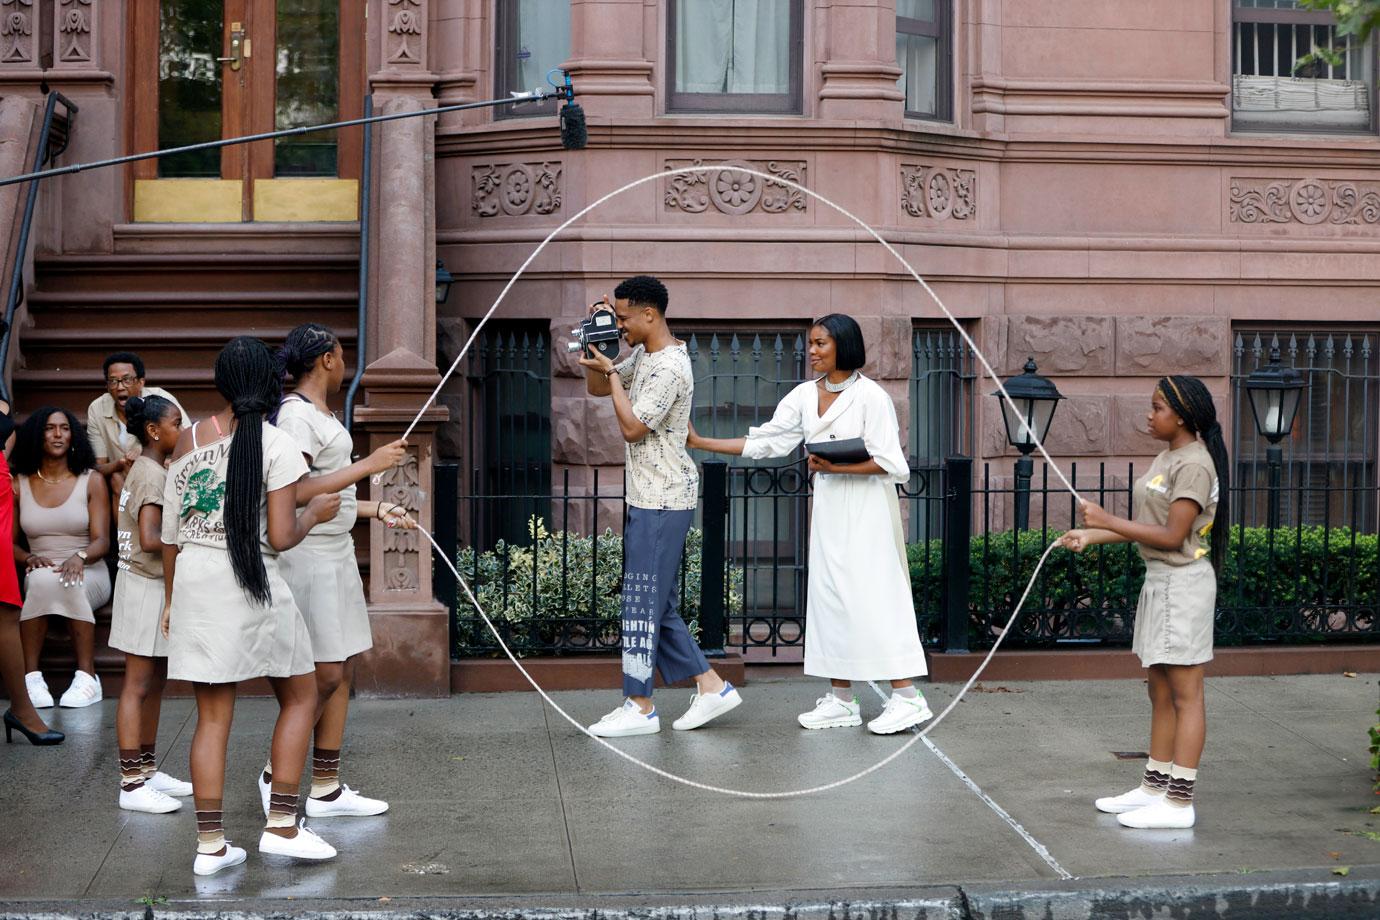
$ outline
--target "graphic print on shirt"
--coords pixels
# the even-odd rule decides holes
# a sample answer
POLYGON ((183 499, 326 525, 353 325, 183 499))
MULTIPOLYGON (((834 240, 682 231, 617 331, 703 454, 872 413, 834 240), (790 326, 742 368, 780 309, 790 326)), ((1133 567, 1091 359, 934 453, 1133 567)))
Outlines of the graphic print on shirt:
MULTIPOLYGON (((129 561, 133 552, 133 531, 117 528, 118 553, 117 568, 126 571, 131 569, 129 561)), ((123 516, 127 509, 130 499, 130 493, 127 488, 121 490, 118 508, 118 515, 123 516)))
POLYGON ((217 471, 221 461, 230 453, 231 442, 228 438, 206 448, 196 451, 177 473, 174 486, 181 494, 180 515, 181 531, 185 539, 209 539, 218 543, 224 543, 225 535, 222 513, 226 484, 217 471))
POLYGON ((628 572, 623 581, 622 607, 624 646, 622 654, 622 665, 624 674, 637 681, 643 682, 651 680, 653 673, 653 661, 652 656, 655 628, 654 609, 659 600, 657 585, 657 575, 653 573, 628 572))

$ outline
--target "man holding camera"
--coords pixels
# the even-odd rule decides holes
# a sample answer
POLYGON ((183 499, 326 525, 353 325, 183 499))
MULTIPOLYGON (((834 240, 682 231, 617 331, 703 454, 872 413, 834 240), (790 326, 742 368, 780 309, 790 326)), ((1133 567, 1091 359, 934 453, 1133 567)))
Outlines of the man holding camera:
POLYGON ((585 369, 587 391, 593 396, 611 396, 625 446, 628 517, 624 538, 625 556, 621 626, 624 703, 589 729, 601 738, 659 733, 660 721, 652 701, 655 668, 667 684, 693 677, 698 691, 688 711, 672 723, 675 730, 693 730, 741 704, 739 692, 712 669, 677 611, 677 578, 682 552, 698 499, 698 472, 686 449, 693 393, 693 372, 685 346, 671 334, 665 319, 669 293, 658 279, 643 275, 626 279, 615 288, 612 308, 605 299, 591 307, 591 315, 611 308, 619 331, 633 348, 632 355, 617 365, 595 348, 586 348, 579 362, 585 369))

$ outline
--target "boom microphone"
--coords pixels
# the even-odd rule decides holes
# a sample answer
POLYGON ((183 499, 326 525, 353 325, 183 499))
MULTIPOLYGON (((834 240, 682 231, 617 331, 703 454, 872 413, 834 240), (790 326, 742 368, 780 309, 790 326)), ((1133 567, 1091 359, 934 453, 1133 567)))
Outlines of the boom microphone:
POLYGON ((565 102, 560 111, 559 116, 562 147, 568 150, 585 149, 588 139, 587 124, 582 107, 574 102, 573 86, 569 72, 565 72, 563 89, 565 102))

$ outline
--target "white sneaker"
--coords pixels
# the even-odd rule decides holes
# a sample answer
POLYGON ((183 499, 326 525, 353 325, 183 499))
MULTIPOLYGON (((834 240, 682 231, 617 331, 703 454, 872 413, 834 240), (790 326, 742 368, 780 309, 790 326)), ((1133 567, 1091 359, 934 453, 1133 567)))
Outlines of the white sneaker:
POLYGON ((723 689, 716 693, 706 694, 694 693, 689 709, 681 717, 673 721, 672 726, 674 730, 682 731, 695 729, 732 710, 742 703, 741 696, 731 683, 725 681, 723 689))
POLYGON ((286 838, 265 830, 261 836, 259 844, 260 853, 286 856, 299 859, 317 861, 329 859, 337 855, 337 850, 305 825, 305 818, 299 821, 297 836, 286 838))
POLYGON ((809 712, 798 715, 798 722, 804 728, 813 730, 862 725, 859 705, 855 696, 851 702, 846 702, 830 691, 816 701, 816 707, 809 712))
POLYGON ((881 715, 868 723, 868 729, 874 734, 890 734, 899 732, 921 724, 932 718, 933 714, 924 696, 917 692, 917 696, 913 698, 902 697, 894 693, 888 700, 881 715))
POLYGON ((50 708, 54 706, 53 698, 41 671, 25 673, 25 683, 32 705, 38 709, 50 708))
POLYGON ((193 795, 193 788, 191 783, 174 778, 158 770, 145 780, 145 788, 151 788, 167 796, 176 797, 187 797, 193 795))
POLYGON ((362 796, 347 785, 341 784, 339 796, 332 800, 327 800, 308 797, 305 808, 307 817, 352 816, 373 816, 388 812, 389 806, 387 802, 362 796))
POLYGON ((589 731, 596 736, 605 738, 630 736, 659 733, 660 729, 659 717, 654 707, 651 713, 643 714, 633 700, 625 700, 623 705, 603 717, 600 721, 589 727, 589 731))
POLYGON ((1150 793, 1146 791, 1143 786, 1138 786, 1134 789, 1118 796, 1097 798, 1094 806, 1101 812, 1112 814, 1120 814, 1136 810, 1156 803, 1164 799, 1164 792, 1150 793))
POLYGON ((267 818, 270 808, 271 782, 264 780, 264 770, 259 770, 257 774, 257 781, 263 813, 267 818))
POLYGON ((1160 796, 1156 802, 1136 810, 1117 815, 1117 820, 1122 826, 1139 829, 1184 829, 1193 827, 1196 819, 1195 810, 1192 804, 1182 807, 1170 804, 1165 796, 1160 796))
POLYGON ((197 853, 194 863, 193 870, 196 875, 204 876, 213 874, 219 871, 246 862, 246 851, 242 848, 232 846, 227 842, 224 855, 214 855, 197 853))
POLYGON ((166 794, 151 787, 146 784, 133 790, 121 789, 119 797, 119 807, 125 810, 157 814, 167 813, 179 810, 183 804, 166 794))
POLYGON ((99 678, 78 669, 75 673, 72 683, 59 699, 59 706, 67 708, 82 708, 100 702, 103 697, 99 678))

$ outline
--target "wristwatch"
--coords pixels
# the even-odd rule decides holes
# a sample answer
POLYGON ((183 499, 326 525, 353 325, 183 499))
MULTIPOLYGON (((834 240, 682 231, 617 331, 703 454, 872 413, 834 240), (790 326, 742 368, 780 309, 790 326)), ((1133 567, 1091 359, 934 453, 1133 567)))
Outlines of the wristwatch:
POLYGON ((88 561, 88 553, 84 550, 79 550, 74 554, 81 559, 84 563, 88 561))

